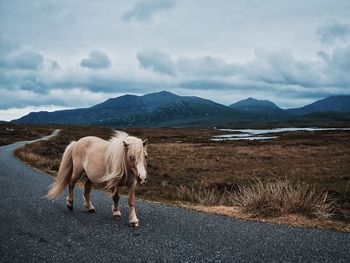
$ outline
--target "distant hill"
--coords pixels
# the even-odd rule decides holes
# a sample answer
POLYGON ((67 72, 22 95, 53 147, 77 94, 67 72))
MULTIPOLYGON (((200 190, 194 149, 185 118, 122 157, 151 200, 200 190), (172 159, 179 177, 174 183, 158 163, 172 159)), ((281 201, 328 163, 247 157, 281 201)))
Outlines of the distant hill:
POLYGON ((340 123, 348 120, 348 115, 339 115, 340 113, 310 114, 306 116, 300 116, 293 113, 294 109, 290 110, 283 110, 273 103, 266 100, 258 100, 251 98, 235 103, 229 106, 225 106, 206 99, 192 96, 179 96, 169 92, 163 91, 142 96, 126 95, 109 99, 104 102, 88 108, 54 111, 56 112, 32 112, 16 120, 11 123, 32 124, 64 124, 87 125, 98 125, 114 127, 189 127, 194 126, 199 127, 228 126, 249 126, 271 124, 280 124, 315 123, 314 121, 322 123, 323 118, 330 124, 334 118, 334 123, 340 123))
POLYGON ((158 93, 148 94, 143 96, 127 95, 109 99, 104 102, 88 108, 68 110, 63 110, 52 112, 47 112, 43 111, 39 112, 33 112, 15 121, 18 123, 45 123, 68 124, 85 124, 111 122, 111 121, 117 119, 126 119, 136 114, 150 112, 164 105, 172 103, 179 100, 180 96, 167 92, 160 92, 158 93))
POLYGON ((14 121, 16 123, 57 124, 92 124, 116 127, 151 127, 174 126, 193 126, 218 125, 224 123, 240 121, 248 121, 252 119, 264 119, 265 116, 261 116, 257 114, 253 116, 249 113, 242 113, 226 106, 202 98, 190 96, 179 96, 169 92, 164 91, 156 93, 148 94, 143 96, 127 95, 115 98, 113 98, 89 108, 69 110, 64 110, 52 112, 33 112, 14 121))
POLYGON ((270 101, 266 100, 259 100, 252 98, 247 98, 247 99, 239 101, 233 104, 229 105, 229 107, 238 110, 246 112, 259 113, 261 113, 273 116, 285 116, 290 115, 288 112, 278 107, 277 105, 270 101))
POLYGON ((303 115, 316 112, 350 112, 350 95, 339 95, 337 96, 331 96, 324 99, 322 99, 308 105, 304 106, 300 108, 288 109, 289 112, 295 114, 299 115, 303 115))

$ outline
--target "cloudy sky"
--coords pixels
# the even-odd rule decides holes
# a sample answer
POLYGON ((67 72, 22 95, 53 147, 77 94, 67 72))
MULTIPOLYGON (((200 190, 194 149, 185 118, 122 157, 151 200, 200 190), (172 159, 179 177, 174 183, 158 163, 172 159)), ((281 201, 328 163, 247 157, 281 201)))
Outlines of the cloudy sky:
POLYGON ((181 95, 196 95, 224 104, 229 104, 248 97, 271 100, 283 108, 298 107, 333 94, 350 94, 350 0, 321 0, 267 1, 253 0, 245 1, 223 0, 182 0, 90 1, 82 0, 52 1, 0 0, 0 119, 7 120, 13 119, 32 111, 84 107, 94 105, 108 98, 128 94, 140 95, 165 90, 181 95))

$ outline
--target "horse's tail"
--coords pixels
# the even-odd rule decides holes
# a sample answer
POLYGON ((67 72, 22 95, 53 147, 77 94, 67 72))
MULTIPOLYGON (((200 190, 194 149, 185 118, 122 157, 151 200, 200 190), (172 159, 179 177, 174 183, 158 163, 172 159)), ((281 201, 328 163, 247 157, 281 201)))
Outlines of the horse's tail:
POLYGON ((63 155, 59 169, 57 176, 49 191, 45 197, 49 198, 50 199, 54 199, 60 196, 63 192, 65 188, 68 184, 71 178, 73 169, 72 151, 74 146, 76 142, 72 141, 66 148, 63 154, 63 155))

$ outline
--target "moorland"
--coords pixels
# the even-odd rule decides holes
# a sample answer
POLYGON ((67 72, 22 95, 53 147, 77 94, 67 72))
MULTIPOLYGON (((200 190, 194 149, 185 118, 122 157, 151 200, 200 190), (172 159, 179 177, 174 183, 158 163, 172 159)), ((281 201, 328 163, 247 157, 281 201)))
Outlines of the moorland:
MULTIPOLYGON (((346 231, 350 229, 350 131, 287 132, 272 140, 236 141, 227 141, 217 142, 211 141, 212 136, 224 133, 213 128, 131 128, 123 130, 132 135, 149 140, 148 153, 148 166, 149 180, 146 186, 138 188, 138 197, 143 199, 188 207, 198 210, 236 216, 243 218, 296 225, 325 227, 346 231)), ((47 126, 46 129, 61 128, 61 134, 48 141, 41 141, 29 144, 15 152, 16 156, 31 165, 53 176, 57 173, 62 153, 69 142, 91 134, 108 140, 113 132, 112 128, 88 126, 47 126)), ((41 126, 40 130, 46 128, 41 126)))

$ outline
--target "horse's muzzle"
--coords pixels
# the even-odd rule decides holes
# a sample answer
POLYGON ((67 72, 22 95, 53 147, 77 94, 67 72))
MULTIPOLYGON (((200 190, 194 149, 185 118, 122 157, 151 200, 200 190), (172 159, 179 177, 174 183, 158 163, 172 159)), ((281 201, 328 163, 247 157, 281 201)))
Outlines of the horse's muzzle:
POLYGON ((147 176, 145 179, 141 179, 138 175, 137 180, 137 182, 141 184, 141 185, 146 184, 147 180, 147 176))

